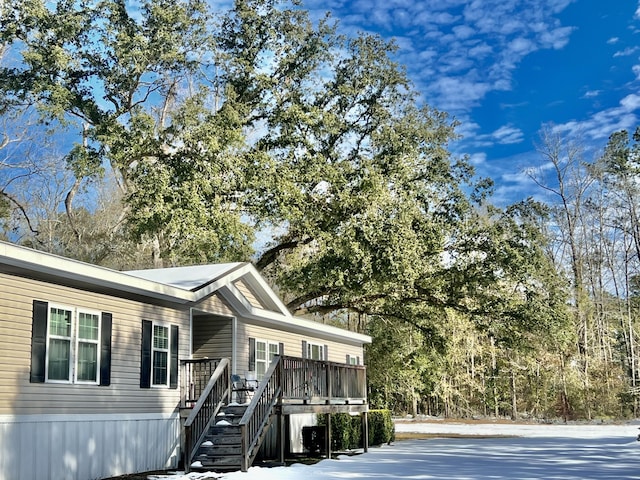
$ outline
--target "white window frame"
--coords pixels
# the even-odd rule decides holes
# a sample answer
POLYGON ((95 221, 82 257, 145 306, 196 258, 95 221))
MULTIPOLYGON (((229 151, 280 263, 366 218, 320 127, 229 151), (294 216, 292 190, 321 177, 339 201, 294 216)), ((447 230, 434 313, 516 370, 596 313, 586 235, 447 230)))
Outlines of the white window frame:
POLYGON ((279 342, 275 342, 263 339, 255 338, 255 347, 254 362, 257 381, 261 381, 268 369, 273 359, 271 355, 271 347, 275 346, 275 351, 277 352, 274 356, 280 353, 280 346, 279 342), (258 346, 259 342, 265 345, 265 359, 258 359, 258 353, 259 349, 258 346), (264 372, 258 373, 258 364, 264 364, 264 372))
POLYGON ((84 384, 98 385, 100 380, 101 343, 102 325, 102 312, 86 309, 78 308, 75 315, 76 325, 76 336, 74 356, 75 356, 74 367, 74 383, 84 384), (79 346, 80 343, 92 344, 96 344, 96 376, 95 380, 79 380, 78 378, 79 346), (98 322, 97 325, 97 339, 81 339, 79 334, 80 324, 79 318, 81 313, 91 315, 97 317, 98 322))
POLYGON ((160 322, 152 322, 151 337, 151 374, 150 383, 152 388, 167 388, 170 386, 171 370, 171 324, 160 322), (155 355, 156 351, 166 353, 166 379, 165 383, 155 383, 155 377, 154 373, 155 365, 155 355), (160 348, 156 348, 155 343, 155 333, 156 327, 167 329, 167 349, 160 348))
POLYGON ((325 345, 323 344, 315 343, 307 341, 306 348, 307 348, 306 357, 309 359, 314 360, 325 361, 328 359, 326 358, 325 345), (320 354, 320 358, 313 358, 312 354, 313 348, 314 347, 318 347, 320 354))
POLYGON ((49 303, 47 307, 47 325, 46 346, 45 369, 45 382, 52 383, 60 383, 69 384, 73 383, 74 348, 73 347, 74 325, 74 309, 70 307, 62 305, 49 303), (51 339, 55 340, 57 339, 68 340, 69 344, 69 365, 67 375, 67 379, 51 379, 49 378, 51 346, 51 339), (52 335, 51 331, 52 323, 52 318, 51 314, 54 309, 72 313, 70 314, 69 337, 66 337, 58 335, 52 335))
POLYGON ((70 307, 65 305, 47 302, 47 309, 45 371, 45 383, 99 385, 100 378, 101 341, 102 321, 102 312, 82 308, 70 307), (51 340, 59 339, 69 341, 69 367, 67 379, 52 379, 49 377, 50 371, 51 340), (96 379, 91 381, 83 380, 78 380, 78 363, 79 358, 78 353, 79 343, 96 343, 97 360, 96 375, 96 379), (97 316, 98 322, 98 340, 84 339, 79 339, 79 313, 83 313, 97 316), (61 310, 66 312, 70 312, 70 337, 51 334, 52 319, 51 316, 52 310, 61 310))

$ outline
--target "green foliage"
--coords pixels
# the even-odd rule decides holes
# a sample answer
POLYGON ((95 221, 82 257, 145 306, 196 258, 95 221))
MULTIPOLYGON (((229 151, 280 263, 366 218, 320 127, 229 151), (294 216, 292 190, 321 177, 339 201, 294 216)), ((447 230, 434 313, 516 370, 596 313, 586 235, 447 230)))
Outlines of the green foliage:
MULTIPOLYGON (((362 448, 363 444, 362 439, 362 417, 359 415, 354 416, 346 413, 335 413, 331 415, 331 425, 332 451, 343 451, 362 448)), ((395 438, 395 428, 390 410, 369 410, 368 415, 368 444, 374 446, 392 442, 395 438)), ((317 417, 319 426, 326 426, 326 415, 320 413, 317 417)))
POLYGON ((388 444, 395 440, 395 428, 390 410, 369 410, 368 416, 369 428, 369 445, 377 445, 388 444))
MULTIPOLYGON (((354 416, 347 413, 335 413, 331 415, 331 429, 332 451, 343 451, 360 448, 362 444, 362 419, 360 415, 354 416)), ((317 417, 319 426, 326 426, 326 415, 320 413, 317 417)))

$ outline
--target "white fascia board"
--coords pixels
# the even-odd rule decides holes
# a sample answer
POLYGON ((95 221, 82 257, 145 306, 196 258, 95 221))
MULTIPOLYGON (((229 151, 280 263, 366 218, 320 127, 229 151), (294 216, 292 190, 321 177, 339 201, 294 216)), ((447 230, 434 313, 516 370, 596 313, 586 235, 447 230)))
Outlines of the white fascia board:
POLYGON ((248 284, 254 289, 255 293, 257 293, 259 300, 285 315, 290 315, 290 311, 275 292, 271 288, 267 283, 264 278, 253 265, 249 264, 250 268, 246 279, 248 284))
POLYGON ((240 296, 233 285, 229 285, 219 289, 221 294, 231 305, 236 311, 241 312, 241 318, 272 326, 276 328, 301 334, 330 339, 340 342, 345 342, 359 344, 369 344, 373 341, 370 336, 353 332, 336 327, 293 316, 287 310, 286 314, 255 308, 240 296))
POLYGON ((210 284, 195 292, 198 300, 204 298, 222 288, 227 286, 239 303, 245 302, 248 309, 250 306, 243 296, 233 285, 236 280, 243 279, 256 291, 258 298, 276 309, 283 315, 290 314, 287 308, 269 286, 254 266, 250 263, 246 263, 239 268, 236 268, 210 284))
POLYGON ((192 292, 146 280, 110 269, 40 251, 3 242, 0 242, 0 264, 6 264, 26 270, 75 281, 81 281, 88 284, 151 297, 178 303, 187 303, 193 300, 194 296, 192 292))

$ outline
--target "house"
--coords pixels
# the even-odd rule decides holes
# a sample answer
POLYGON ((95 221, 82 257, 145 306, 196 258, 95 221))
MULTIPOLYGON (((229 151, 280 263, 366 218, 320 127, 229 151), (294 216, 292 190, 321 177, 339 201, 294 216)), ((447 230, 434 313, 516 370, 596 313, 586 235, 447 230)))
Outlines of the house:
POLYGON ((4 342, 0 352, 0 478, 19 480, 99 479, 117 475, 178 467, 184 456, 187 469, 224 408, 246 392, 252 394, 240 420, 242 462, 237 467, 247 469, 265 439, 272 435, 282 453, 296 415, 342 411, 363 414, 366 428, 366 371, 362 365, 364 345, 371 342, 370 337, 293 316, 250 263, 237 263, 119 272, 0 241, 0 334, 4 342), (247 371, 259 380, 248 388, 247 371))

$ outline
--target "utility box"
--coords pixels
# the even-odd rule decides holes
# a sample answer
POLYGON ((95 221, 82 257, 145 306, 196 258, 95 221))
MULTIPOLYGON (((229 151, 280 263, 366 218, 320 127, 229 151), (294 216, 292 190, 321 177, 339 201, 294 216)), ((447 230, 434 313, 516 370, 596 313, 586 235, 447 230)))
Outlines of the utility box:
POLYGON ((303 426, 302 430, 303 448, 312 456, 326 454, 326 426, 303 426))

